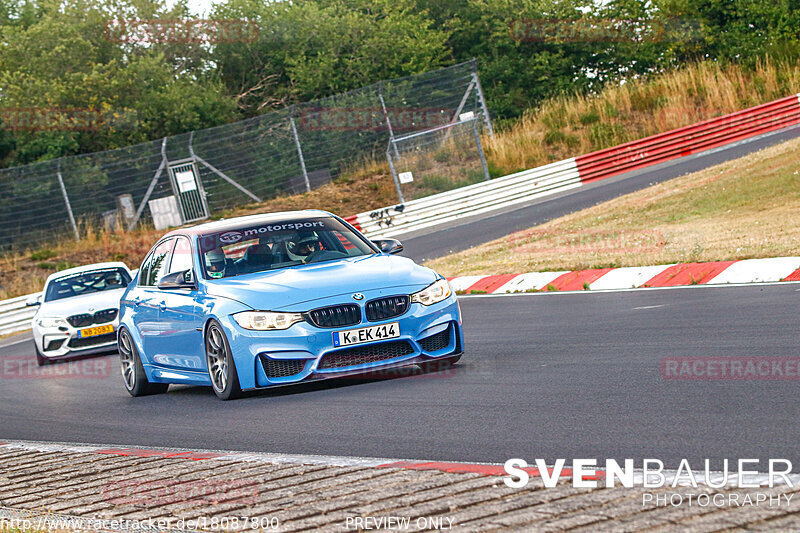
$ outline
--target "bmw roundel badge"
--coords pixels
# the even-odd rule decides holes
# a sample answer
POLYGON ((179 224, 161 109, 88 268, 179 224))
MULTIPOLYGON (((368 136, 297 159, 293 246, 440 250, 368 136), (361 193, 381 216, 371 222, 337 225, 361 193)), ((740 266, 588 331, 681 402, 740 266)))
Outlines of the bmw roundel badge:
POLYGON ((364 296, 364 295, 360 293, 356 293, 352 295, 353 299, 358 301, 363 300, 364 296))

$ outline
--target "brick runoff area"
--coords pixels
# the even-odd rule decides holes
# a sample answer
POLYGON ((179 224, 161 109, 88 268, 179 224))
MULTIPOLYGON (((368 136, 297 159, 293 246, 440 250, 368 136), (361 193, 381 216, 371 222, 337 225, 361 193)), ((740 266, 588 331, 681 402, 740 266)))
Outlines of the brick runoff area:
POLYGON ((527 531, 800 531, 800 482, 756 489, 713 489, 705 486, 651 489, 618 487, 593 489, 573 488, 570 478, 562 478, 555 488, 544 488, 542 480, 534 475, 524 489, 510 489, 503 483, 502 466, 328 457, 205 451, 132 449, 82 445, 8 442, 0 444, 0 524, 7 531, 81 530, 106 531, 148 531, 210 529, 280 531, 350 531, 378 529, 400 531, 431 530, 475 532, 516 530, 527 531), (670 505, 642 504, 645 493, 673 498, 704 494, 756 499, 756 493, 781 499, 782 505, 721 505, 670 505))

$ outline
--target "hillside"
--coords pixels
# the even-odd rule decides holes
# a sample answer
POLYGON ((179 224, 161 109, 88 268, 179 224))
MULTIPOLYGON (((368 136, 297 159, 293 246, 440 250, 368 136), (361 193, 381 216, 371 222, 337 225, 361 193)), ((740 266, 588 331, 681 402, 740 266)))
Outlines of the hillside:
MULTIPOLYGON (((621 86, 608 87, 593 97, 564 96, 549 100, 539 108, 526 111, 522 119, 496 133, 494 139, 484 137, 488 162, 493 176, 499 176, 672 129, 800 92, 800 64, 763 63, 751 69, 733 65, 725 67, 709 62, 632 81, 621 86)), ((49 273, 68 266, 113 259, 137 265, 161 232, 145 227, 132 233, 99 231, 83 224, 81 243, 67 240, 44 249, 19 252, 0 257, 0 299, 37 291, 49 273)), ((383 160, 369 161, 338 178, 335 182, 305 194, 283 197, 217 214, 215 218, 262 212, 310 208, 324 209, 346 216, 397 203, 397 199, 387 164, 383 160)))

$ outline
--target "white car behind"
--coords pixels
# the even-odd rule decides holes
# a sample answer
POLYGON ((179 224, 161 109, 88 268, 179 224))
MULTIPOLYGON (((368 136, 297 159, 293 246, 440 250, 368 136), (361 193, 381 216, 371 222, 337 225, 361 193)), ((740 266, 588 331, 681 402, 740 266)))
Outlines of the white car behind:
POLYGON ((115 352, 117 348, 116 339, 120 299, 133 275, 126 265, 120 262, 110 262, 82 266, 54 273, 48 277, 41 295, 26 303, 30 306, 40 306, 31 322, 38 364, 44 365, 56 360, 88 355, 115 352))

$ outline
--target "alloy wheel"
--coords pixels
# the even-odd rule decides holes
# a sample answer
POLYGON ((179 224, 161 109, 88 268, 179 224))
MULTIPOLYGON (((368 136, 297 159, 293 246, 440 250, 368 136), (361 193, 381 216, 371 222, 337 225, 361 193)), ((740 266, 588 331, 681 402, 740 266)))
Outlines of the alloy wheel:
POLYGON ((136 384, 136 374, 135 357, 133 351, 132 341, 127 331, 123 329, 119 335, 118 347, 120 355, 121 369, 122 374, 125 385, 128 390, 133 390, 136 384))
POLYGON ((227 351, 221 330, 215 325, 211 325, 206 336, 206 347, 208 368, 211 381, 215 391, 221 393, 226 389, 228 377, 228 364, 227 351))

